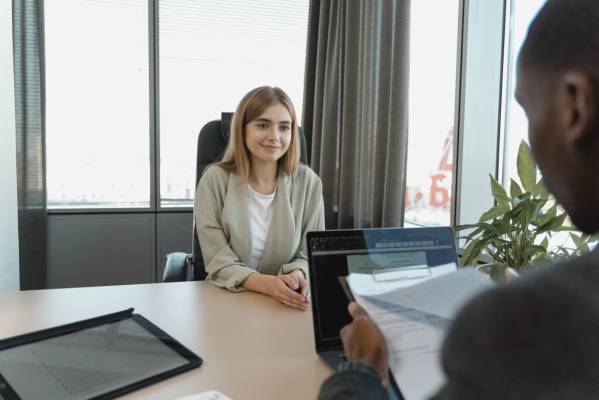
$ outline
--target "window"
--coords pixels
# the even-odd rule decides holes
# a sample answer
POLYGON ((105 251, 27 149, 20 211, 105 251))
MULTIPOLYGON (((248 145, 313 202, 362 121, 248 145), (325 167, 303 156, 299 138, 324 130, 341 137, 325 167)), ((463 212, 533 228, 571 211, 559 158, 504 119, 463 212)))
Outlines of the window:
POLYGON ((503 166, 503 180, 504 186, 509 187, 510 178, 517 179, 517 156, 520 143, 523 139, 527 141, 528 123, 524 111, 514 97, 516 81, 517 57, 524 40, 530 24, 537 13, 547 0, 511 0, 511 11, 509 21, 509 31, 506 38, 507 42, 508 61, 506 78, 507 92, 505 103, 504 153, 503 166))
MULTIPOLYGON (((505 102, 505 122, 503 136, 504 143, 503 166, 503 186, 509 188, 511 178, 519 182, 517 171, 517 158, 519 146, 522 140, 528 141, 528 121, 524 111, 514 97, 517 80, 517 58, 531 22, 547 0, 511 0, 509 26, 506 38, 507 42, 508 62, 505 79, 507 86, 505 102)), ((565 246, 569 248, 575 248, 574 242, 572 241, 568 232, 559 232, 551 237, 549 241, 549 249, 555 249, 559 246, 565 246)))
POLYGON ((211 120, 220 119, 221 112, 232 112, 243 95, 254 87, 265 85, 279 86, 287 92, 295 106, 298 119, 301 119, 309 0, 297 0, 282 2, 273 0, 256 2, 248 0, 225 1, 215 0, 192 1, 178 0, 161 0, 159 4, 160 102, 160 181, 161 207, 192 206, 195 189, 196 151, 197 136, 202 126, 211 120))
MULTIPOLYGON (((151 196, 152 167, 150 149, 149 52, 148 0, 65 0, 45 2, 46 77, 47 95, 47 171, 48 203, 50 208, 134 208, 154 206, 151 196)), ((160 206, 191 206, 195 190, 195 160, 197 133, 206 122, 219 118, 222 111, 233 111, 244 93, 259 85, 280 86, 289 94, 301 119, 309 0, 294 0, 283 3, 273 0, 202 1, 160 0, 159 5, 159 108, 160 134, 159 138, 160 206)))
POLYGON ((61 0, 45 2, 47 170, 48 207, 53 208, 120 207, 133 208, 150 206, 149 105, 148 46, 148 0, 129 0, 116 2, 109 0, 61 0))
POLYGON ((406 199, 405 224, 427 226, 450 225, 450 206, 452 197, 453 131, 455 109, 456 61, 458 45, 459 0, 419 0, 411 2, 411 30, 410 73, 409 136, 406 199))

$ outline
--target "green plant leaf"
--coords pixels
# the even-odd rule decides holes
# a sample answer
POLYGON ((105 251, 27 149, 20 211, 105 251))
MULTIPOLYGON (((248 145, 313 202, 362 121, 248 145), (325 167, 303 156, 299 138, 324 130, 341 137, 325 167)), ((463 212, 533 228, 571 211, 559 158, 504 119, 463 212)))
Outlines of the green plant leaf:
POLYGON ((459 231, 473 228, 477 228, 480 226, 477 224, 466 224, 462 225, 459 225, 454 228, 454 229, 456 232, 459 231))
POLYGON ((546 252, 546 247, 545 247, 541 245, 534 245, 528 248, 533 251, 530 252, 530 256, 534 256, 536 254, 534 253, 541 254, 545 254, 546 252))
POLYGON ((464 252, 460 260, 460 264, 463 266, 467 266, 472 265, 474 258, 476 263, 480 257, 480 251, 483 250, 479 240, 473 240, 465 247, 464 252))
POLYGON ((502 220, 495 220, 492 224, 496 230, 497 231, 503 236, 509 233, 512 228, 509 223, 506 223, 502 220))
POLYGON ((563 213, 553 218, 546 223, 538 227, 536 232, 539 233, 550 231, 571 230, 571 228, 567 227, 562 227, 567 217, 567 213, 563 213))
POLYGON ((576 228, 565 225, 562 225, 562 226, 554 228, 551 230, 555 233, 558 232, 574 232, 578 230, 576 228))
POLYGON ((472 240, 474 237, 478 235, 484 231, 484 228, 480 227, 473 231, 468 235, 467 235, 466 239, 468 240, 472 240))
POLYGON ((577 249, 580 249, 583 243, 582 238, 582 237, 577 235, 574 233, 570 233, 570 237, 574 243, 577 249))
POLYGON ((520 144, 519 149, 517 160, 517 167, 518 175, 523 186, 526 191, 534 193, 537 180, 536 178, 537 174, 536 165, 533 159, 530 148, 526 142, 523 139, 520 144))
POLYGON ((510 218, 515 221, 519 220, 521 215, 525 210, 528 206, 529 202, 529 200, 522 200, 512 208, 512 210, 508 213, 505 214, 510 218))
POLYGON ((555 204, 549 208, 545 214, 541 215, 541 216, 538 220, 538 225, 541 226, 545 224, 552 219, 556 217, 557 213, 557 205, 555 204))
POLYGON ((520 225, 520 227, 527 230, 529 225, 538 211, 539 209, 539 205, 533 201, 528 201, 518 204, 522 211, 519 215, 517 219, 520 225))
POLYGON ((511 200, 504 188, 489 174, 491 186, 492 194, 496 201, 500 204, 506 204, 511 202, 511 200))
POLYGON ((503 204, 498 204, 490 209, 486 212, 482 214, 479 220, 479 222, 485 222, 491 220, 493 220, 509 211, 509 207, 503 204))
POLYGON ((487 240, 501 236, 501 235, 505 233, 501 230, 500 230, 499 226, 495 226, 494 224, 486 223, 482 222, 484 223, 480 223, 480 226, 486 231, 484 236, 485 240, 487 240))
POLYGON ((549 192, 547 190, 543 179, 539 179, 539 181, 537 182, 533 191, 537 195, 545 200, 548 200, 549 196, 549 192))
MULTIPOLYGON (((518 269, 529 269, 552 258, 562 258, 585 251, 589 246, 589 237, 578 232, 567 222, 567 216, 546 190, 543 180, 537 180, 537 170, 528 145, 523 141, 520 145, 518 156, 518 173, 520 180, 510 179, 509 193, 493 176, 489 174, 491 189, 496 205, 482 214, 477 224, 469 225, 466 237, 466 247, 460 263, 464 266, 475 264, 480 260, 481 255, 489 256, 497 263, 511 266, 518 269), (551 236, 560 231, 570 232, 577 249, 562 246, 549 248, 551 236)), ((599 234, 592 239, 599 240, 599 234)), ((467 228, 459 226, 456 230, 467 228)))
POLYGON ((510 179, 511 183, 510 184, 510 196, 513 198, 511 199, 516 198, 522 195, 523 193, 522 189, 520 187, 517 182, 513 179, 510 179))
POLYGON ((493 281, 497 283, 505 282, 506 281, 506 277, 505 272, 508 266, 506 264, 497 262, 498 263, 493 263, 490 269, 490 276, 493 281))
POLYGON ((542 241, 540 245, 546 250, 544 251, 547 251, 549 242, 548 237, 545 237, 543 241, 542 241))
POLYGON ((502 239, 496 239, 495 241, 494 239, 492 246, 491 245, 487 245, 483 250, 486 254, 490 256, 494 260, 502 260, 502 258, 501 253, 504 246, 504 243, 500 240, 502 239))

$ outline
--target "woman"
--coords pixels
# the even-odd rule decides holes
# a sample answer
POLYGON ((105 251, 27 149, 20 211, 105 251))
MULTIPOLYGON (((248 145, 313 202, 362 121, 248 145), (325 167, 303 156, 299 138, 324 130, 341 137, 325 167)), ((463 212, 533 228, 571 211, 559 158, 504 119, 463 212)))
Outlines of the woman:
POLYGON ((309 167, 300 164, 300 139, 294 107, 285 92, 278 88, 265 86, 254 89, 243 97, 232 119, 229 143, 222 161, 206 169, 197 187, 194 206, 197 231, 209 280, 218 286, 234 291, 248 290, 265 294, 290 307, 307 310, 307 262, 305 238, 307 231, 324 229, 324 216, 321 181, 309 167))

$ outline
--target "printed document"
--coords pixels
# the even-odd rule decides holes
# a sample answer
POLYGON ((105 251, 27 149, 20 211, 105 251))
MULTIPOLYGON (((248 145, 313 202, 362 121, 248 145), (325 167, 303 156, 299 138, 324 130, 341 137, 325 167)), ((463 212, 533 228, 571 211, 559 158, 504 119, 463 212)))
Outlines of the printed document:
POLYGON ((458 311, 470 298, 493 285, 487 276, 472 269, 456 270, 455 263, 438 267, 430 267, 428 277, 420 276, 413 278, 380 279, 372 274, 350 274, 347 278, 347 282, 357 302, 363 306, 385 336, 388 342, 390 367, 398 386, 407 400, 427 399, 438 391, 444 380, 439 357, 443 338, 450 322, 458 311), (431 272, 436 268, 441 268, 436 272, 431 272))

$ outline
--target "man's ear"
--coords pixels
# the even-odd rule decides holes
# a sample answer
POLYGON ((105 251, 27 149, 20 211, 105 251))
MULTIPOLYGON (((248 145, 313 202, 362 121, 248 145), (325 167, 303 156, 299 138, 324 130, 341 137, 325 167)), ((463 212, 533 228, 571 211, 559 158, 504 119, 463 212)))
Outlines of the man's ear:
POLYGON ((564 105, 565 108, 564 113, 566 117, 565 125, 566 129, 566 140, 571 143, 578 144, 586 142, 593 133, 591 127, 596 116, 596 100, 591 81, 585 74, 578 72, 568 72, 563 76, 562 83, 562 87, 565 100, 564 105))

